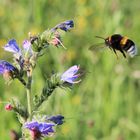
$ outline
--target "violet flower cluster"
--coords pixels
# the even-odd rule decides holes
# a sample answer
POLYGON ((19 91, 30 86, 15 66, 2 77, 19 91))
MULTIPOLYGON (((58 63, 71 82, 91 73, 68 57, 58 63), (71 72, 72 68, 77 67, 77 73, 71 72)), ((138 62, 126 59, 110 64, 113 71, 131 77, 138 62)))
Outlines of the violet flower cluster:
POLYGON ((64 122, 64 116, 60 115, 55 115, 57 116, 46 117, 46 119, 42 122, 37 121, 35 120, 28 122, 27 121, 24 125, 24 128, 26 128, 30 130, 31 135, 33 139, 44 137, 51 136, 55 133, 54 127, 58 125, 62 125, 64 122))
POLYGON ((30 122, 28 122, 24 124, 24 127, 30 130, 32 138, 35 139, 37 139, 43 137, 49 136, 53 134, 55 132, 53 128, 55 125, 56 124, 43 122, 32 121, 30 122))
POLYGON ((43 102, 47 101, 48 97, 53 93, 56 88, 61 87, 68 87, 72 86, 72 85, 80 82, 81 80, 79 79, 80 75, 79 71, 80 67, 76 65, 75 65, 71 67, 62 74, 54 74, 48 79, 46 79, 44 86, 40 95, 32 95, 31 88, 33 76, 33 72, 35 68, 37 60, 39 57, 43 56, 44 52, 48 47, 63 47, 65 48, 62 42, 60 30, 67 32, 67 31, 72 30, 70 29, 74 27, 74 23, 72 20, 68 20, 58 24, 53 28, 49 30, 44 31, 42 34, 36 35, 33 36, 30 32, 29 35, 29 39, 24 40, 22 44, 23 45, 19 45, 15 39, 13 39, 9 40, 7 44, 3 47, 5 51, 9 52, 13 54, 13 63, 8 62, 4 60, 0 60, 0 75, 3 75, 4 78, 7 83, 9 83, 13 81, 11 80, 18 79, 25 88, 27 96, 27 105, 24 105, 20 103, 20 101, 13 99, 6 104, 5 109, 8 111, 13 111, 17 114, 19 122, 21 123, 22 127, 22 137, 23 139, 30 138, 34 140, 44 139, 42 138, 54 135, 56 126, 61 125, 65 122, 64 120, 64 116, 60 115, 53 116, 49 116, 34 112, 39 112, 39 108, 40 109, 43 102), (46 117, 36 117, 38 116, 42 116, 42 115, 46 117))

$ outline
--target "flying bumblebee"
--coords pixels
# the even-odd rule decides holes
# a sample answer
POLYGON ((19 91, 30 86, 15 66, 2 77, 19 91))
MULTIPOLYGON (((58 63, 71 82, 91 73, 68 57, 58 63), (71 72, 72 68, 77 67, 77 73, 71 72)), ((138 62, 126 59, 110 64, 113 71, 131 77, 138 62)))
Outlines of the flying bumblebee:
MULTIPOLYGON (((131 58, 132 57, 135 56, 137 53, 137 48, 135 44, 132 40, 125 36, 123 36, 119 34, 115 34, 106 38, 100 37, 101 36, 97 36, 95 37, 100 38, 104 40, 106 42, 104 42, 107 47, 109 47, 109 49, 113 50, 113 51, 118 58, 117 53, 116 51, 120 51, 124 57, 125 59, 126 57, 126 56, 125 52, 129 54, 131 58)), ((94 48, 94 46, 92 46, 88 49, 93 50, 94 48)))

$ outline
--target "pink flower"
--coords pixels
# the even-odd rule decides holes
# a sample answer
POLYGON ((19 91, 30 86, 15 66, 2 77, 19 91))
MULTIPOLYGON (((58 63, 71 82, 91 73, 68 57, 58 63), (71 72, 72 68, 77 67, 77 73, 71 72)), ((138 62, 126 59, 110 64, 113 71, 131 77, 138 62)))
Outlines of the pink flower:
POLYGON ((55 38, 51 40, 50 43, 51 44, 57 47, 59 44, 60 46, 60 40, 57 38, 55 38))
POLYGON ((5 110, 9 111, 13 110, 13 106, 11 104, 7 104, 5 107, 5 110))

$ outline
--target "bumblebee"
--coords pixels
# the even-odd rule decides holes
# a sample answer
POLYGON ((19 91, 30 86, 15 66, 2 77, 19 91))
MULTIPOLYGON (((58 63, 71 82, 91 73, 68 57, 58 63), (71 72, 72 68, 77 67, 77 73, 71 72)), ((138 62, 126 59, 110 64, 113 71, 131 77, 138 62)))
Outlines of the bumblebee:
MULTIPOLYGON (((135 44, 132 40, 125 36, 123 36, 119 34, 115 34, 106 38, 105 38, 98 36, 95 37, 99 38, 104 39, 105 43, 106 46, 110 48, 109 49, 113 50, 113 51, 116 55, 118 58, 117 53, 116 51, 120 51, 124 57, 125 59, 126 57, 125 51, 127 53, 132 57, 136 55, 137 53, 137 48, 135 44)), ((91 49, 94 47, 89 48, 91 49)))

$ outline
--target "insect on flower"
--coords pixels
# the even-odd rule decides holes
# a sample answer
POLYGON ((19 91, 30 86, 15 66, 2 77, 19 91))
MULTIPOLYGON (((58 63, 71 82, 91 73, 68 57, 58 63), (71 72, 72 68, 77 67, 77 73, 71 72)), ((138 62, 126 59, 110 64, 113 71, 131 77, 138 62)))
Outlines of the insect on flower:
POLYGON ((62 81, 70 83, 70 84, 79 83, 81 80, 76 81, 79 77, 81 74, 77 74, 78 70, 79 72, 80 67, 76 65, 75 65, 71 67, 61 75, 61 79, 62 81))
MULTIPOLYGON (((113 51, 116 55, 118 58, 116 50, 121 52, 123 55, 125 59, 126 57, 125 51, 127 53, 132 57, 136 55, 137 53, 137 48, 134 42, 130 39, 129 39, 125 36, 123 36, 119 34, 115 34, 106 38, 101 37, 97 36, 95 37, 103 39, 105 42, 105 44, 108 48, 109 46, 109 49, 113 50, 113 51)), ((95 45, 94 47, 94 45, 89 48, 90 50, 94 50, 95 45)))

